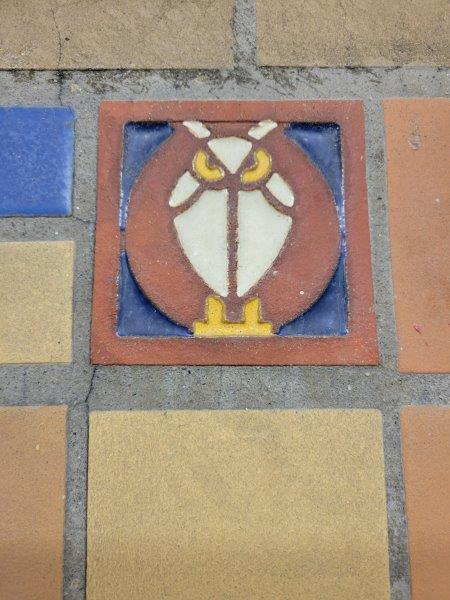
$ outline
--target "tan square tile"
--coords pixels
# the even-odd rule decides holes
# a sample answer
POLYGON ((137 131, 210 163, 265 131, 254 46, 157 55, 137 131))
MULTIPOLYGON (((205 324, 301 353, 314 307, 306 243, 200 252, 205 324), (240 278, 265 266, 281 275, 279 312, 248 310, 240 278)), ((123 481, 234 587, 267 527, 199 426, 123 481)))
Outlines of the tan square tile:
POLYGON ((310 2, 295 0, 257 0, 257 41, 258 63, 265 65, 296 66, 366 66, 429 65, 444 66, 450 64, 450 36, 447 0, 378 0, 332 0, 317 2, 310 2))
POLYGON ((407 407, 401 411, 401 421, 403 458, 408 526, 408 536, 411 566, 412 600, 444 600, 448 598, 450 586, 450 407, 421 407, 407 407))
POLYGON ((450 249, 449 237, 450 229, 450 100, 435 98, 420 99, 387 99, 384 104, 385 118, 387 166, 389 201, 389 218, 399 362, 399 370, 403 372, 450 372, 450 283, 449 279, 450 249))
POLYGON ((88 600, 140 600, 147 598, 178 600, 262 599, 305 600, 389 600, 389 584, 381 416, 377 411, 177 411, 173 412, 99 412, 91 414, 90 427, 88 513, 88 600))
POLYGON ((0 280, 2 284, 0 290, 0 363, 66 363, 72 361, 72 307, 74 243, 69 240, 59 242, 11 242, 0 244, 0 280))
POLYGON ((59 600, 62 596, 64 507, 65 488, 66 440, 66 407, 16 408, 0 407, 0 562, 1 566, 0 593, 1 600, 59 600))
POLYGON ((149 2, 145 0, 107 0, 70 2, 66 0, 3 0, 0 4, 0 68, 42 69, 191 68, 231 68, 233 61, 233 36, 232 32, 233 0, 153 0, 149 2))

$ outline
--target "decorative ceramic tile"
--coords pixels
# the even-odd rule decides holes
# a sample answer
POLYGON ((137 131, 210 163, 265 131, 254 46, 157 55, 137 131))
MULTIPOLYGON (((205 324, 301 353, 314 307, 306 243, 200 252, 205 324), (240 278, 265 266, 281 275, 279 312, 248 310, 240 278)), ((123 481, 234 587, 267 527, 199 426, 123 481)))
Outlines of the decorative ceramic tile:
POLYGON ((61 107, 44 108, 38 107, 0 107, 0 216, 20 215, 25 216, 65 216, 71 214, 74 140, 74 113, 72 109, 61 107))
POLYGON ((234 0, 170 0, 129 0, 118 2, 114 0, 82 0, 77 2, 40 0, 2 0, 0 7, 0 69, 94 69, 197 68, 227 68, 233 65, 233 30, 234 0))
POLYGON ((399 370, 403 372, 450 372, 450 168, 450 99, 392 99, 385 102, 385 118, 391 245, 399 362, 399 370))
POLYGON ((112 102, 102 103, 100 119, 99 183, 92 346, 92 362, 104 364, 375 364, 377 360, 376 328, 373 307, 365 183, 363 110, 360 102, 112 102))
POLYGON ((22 242, 0 243, 0 363, 66 363, 72 360, 72 301, 74 246, 73 241, 59 242, 22 242))
POLYGON ((448 598, 450 586, 450 407, 406 407, 401 413, 402 442, 408 528, 408 538, 411 566, 412 600, 444 600, 448 598))
POLYGON ((448 23, 448 0, 380 0, 376 2, 369 0, 330 0, 319 2, 301 2, 297 0, 256 0, 257 14, 257 50, 258 62, 263 65, 328 67, 363 66, 383 67, 408 65, 450 66, 450 39, 448 23))
POLYGON ((155 411, 147 412, 103 412, 90 414, 89 457, 87 600, 162 598, 173 600, 299 600, 386 600, 390 598, 381 414, 375 411, 155 411))
POLYGON ((65 478, 66 450, 66 407, 27 408, 23 407, 0 407, 0 562, 1 566, 0 593, 1 600, 58 600, 62 599, 65 478))

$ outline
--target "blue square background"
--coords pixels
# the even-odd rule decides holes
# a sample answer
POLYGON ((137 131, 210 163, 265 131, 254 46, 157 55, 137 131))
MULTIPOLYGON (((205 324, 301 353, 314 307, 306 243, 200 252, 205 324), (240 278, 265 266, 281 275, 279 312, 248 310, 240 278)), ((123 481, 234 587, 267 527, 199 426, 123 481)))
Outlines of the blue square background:
POLYGON ((65 107, 0 107, 0 216, 67 216, 71 214, 72 191, 73 185, 74 129, 75 116, 73 109, 65 107))
MULTIPOLYGON (((346 276, 345 271, 346 261, 345 216, 341 154, 340 127, 333 123, 293 123, 285 129, 284 134, 303 150, 325 178, 333 194, 340 225, 341 239, 341 253, 337 268, 328 286, 321 297, 306 313, 280 328, 279 336, 344 336, 348 330, 348 314, 346 276)), ((118 334, 122 336, 144 337, 192 336, 189 330, 173 322, 164 315, 143 295, 134 278, 128 264, 126 253, 122 252, 120 261, 119 288, 118 334)), ((172 134, 172 129, 168 123, 128 123, 124 129, 124 146, 122 166, 120 211, 118 217, 120 230, 125 230, 129 198, 133 185, 150 157, 172 134)))

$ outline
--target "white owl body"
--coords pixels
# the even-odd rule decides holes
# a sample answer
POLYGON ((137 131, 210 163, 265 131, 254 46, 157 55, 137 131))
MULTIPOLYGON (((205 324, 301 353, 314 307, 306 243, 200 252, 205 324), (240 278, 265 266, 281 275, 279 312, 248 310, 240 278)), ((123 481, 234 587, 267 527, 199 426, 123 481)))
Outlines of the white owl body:
MULTIPOLYGON (((176 208, 193 199, 185 210, 178 213, 174 220, 177 236, 184 253, 195 271, 215 294, 224 298, 230 294, 230 280, 234 282, 236 295, 241 298, 258 282, 271 267, 283 248, 292 225, 292 218, 272 205, 270 195, 285 206, 291 207, 294 203, 294 196, 291 187, 278 173, 265 172, 265 185, 242 185, 237 194, 237 207, 234 219, 236 231, 231 232, 230 191, 216 182, 209 189, 205 189, 205 179, 194 167, 194 176, 188 170, 180 176, 170 195, 169 206, 176 208), (233 253, 230 246, 235 241, 236 248, 233 253), (197 197, 193 197, 202 185, 197 197)), ((206 144, 221 166, 211 167, 205 162, 205 169, 210 170, 212 176, 221 172, 236 175, 253 148, 252 141, 232 136, 212 139, 206 144)), ((259 140, 277 125, 271 121, 265 121, 249 130, 249 136, 259 140)), ((210 132, 201 122, 184 123, 194 136, 202 138, 209 137, 210 132)), ((259 167, 256 163, 253 172, 259 167)))

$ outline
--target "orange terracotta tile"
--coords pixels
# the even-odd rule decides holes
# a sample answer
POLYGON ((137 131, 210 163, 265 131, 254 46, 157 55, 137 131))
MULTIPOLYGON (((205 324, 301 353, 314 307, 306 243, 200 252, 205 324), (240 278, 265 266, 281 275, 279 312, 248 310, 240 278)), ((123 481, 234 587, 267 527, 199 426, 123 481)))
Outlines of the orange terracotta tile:
POLYGON ((445 600, 449 598, 450 582, 450 407, 406 407, 401 413, 402 442, 409 543, 411 567, 412 600, 445 600))
POLYGON ((0 411, 0 594, 1 600, 59 600, 62 596, 63 540, 65 484, 66 431, 66 407, 20 408, 2 407, 0 411))
POLYGON ((399 370, 403 372, 450 372, 450 283, 449 276, 450 254, 450 100, 436 98, 432 99, 389 99, 384 104, 385 116, 391 247, 399 353, 399 370))

